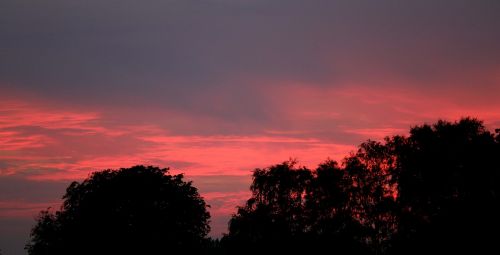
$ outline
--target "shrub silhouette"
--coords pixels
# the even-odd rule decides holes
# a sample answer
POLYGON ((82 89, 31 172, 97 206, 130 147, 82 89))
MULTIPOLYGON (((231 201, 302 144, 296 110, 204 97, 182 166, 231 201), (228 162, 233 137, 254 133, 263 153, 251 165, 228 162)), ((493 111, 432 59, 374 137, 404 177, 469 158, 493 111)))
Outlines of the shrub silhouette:
POLYGON ((54 255, 63 254, 163 254, 178 250, 189 252, 195 252, 200 250, 206 235, 209 231, 207 206, 190 182, 185 182, 182 175, 169 175, 168 170, 155 167, 136 166, 131 168, 123 168, 119 170, 107 170, 93 173, 89 178, 80 183, 74 181, 67 189, 61 210, 54 213, 45 211, 40 214, 36 225, 32 230, 30 242, 27 246, 28 253, 32 255, 50 254, 54 255))

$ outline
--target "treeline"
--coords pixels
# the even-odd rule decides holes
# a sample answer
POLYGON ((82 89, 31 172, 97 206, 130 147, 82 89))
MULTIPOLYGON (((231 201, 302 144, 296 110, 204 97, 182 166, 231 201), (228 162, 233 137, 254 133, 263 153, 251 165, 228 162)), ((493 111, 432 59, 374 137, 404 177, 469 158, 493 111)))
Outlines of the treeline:
POLYGON ((209 217, 207 206, 194 187, 180 175, 171 176, 166 169, 139 166, 122 170, 97 172, 81 183, 72 183, 67 190, 61 210, 54 213, 43 211, 32 231, 30 243, 26 246, 29 254, 167 254, 173 251, 202 254, 301 253, 320 251, 341 254, 369 254, 478 253, 499 252, 500 222, 500 129, 491 134, 477 119, 466 118, 454 123, 440 121, 432 125, 422 125, 411 128, 409 136, 394 136, 381 142, 366 141, 340 163, 328 159, 313 170, 298 166, 295 160, 253 171, 252 195, 245 204, 240 206, 230 220, 228 232, 221 240, 207 239, 209 217))

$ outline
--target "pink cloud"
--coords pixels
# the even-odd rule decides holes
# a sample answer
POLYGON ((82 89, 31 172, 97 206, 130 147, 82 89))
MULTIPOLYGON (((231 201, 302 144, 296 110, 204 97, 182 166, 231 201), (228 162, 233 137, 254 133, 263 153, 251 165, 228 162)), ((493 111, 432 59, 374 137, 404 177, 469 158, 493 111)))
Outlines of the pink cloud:
MULTIPOLYGON (((31 181, 52 180, 83 180, 90 172, 104 169, 126 167, 139 164, 156 165, 163 167, 172 167, 172 173, 185 173, 188 179, 193 178, 201 193, 212 206, 211 210, 214 220, 213 232, 219 234, 225 231, 230 214, 235 212, 235 207, 242 204, 249 196, 248 187, 253 168, 269 166, 291 158, 298 158, 301 164, 313 168, 328 158, 339 160, 357 148, 354 146, 367 139, 377 139, 396 134, 406 134, 411 126, 425 122, 431 123, 440 118, 455 120, 463 116, 472 116, 485 120, 488 127, 493 128, 500 123, 500 102, 488 100, 482 104, 466 98, 476 96, 465 89, 457 89, 443 98, 444 91, 421 91, 409 89, 400 89, 396 86, 386 85, 377 88, 358 85, 334 88, 295 83, 281 85, 277 84, 262 91, 271 119, 258 125, 249 125, 253 131, 241 134, 234 129, 246 123, 231 124, 231 120, 214 119, 190 114, 156 109, 155 116, 167 116, 169 123, 164 123, 152 117, 139 117, 123 109, 83 110, 64 106, 54 107, 42 102, 5 100, 0 105, 0 175, 18 175, 31 181), (223 127, 219 133, 207 135, 203 127, 214 126, 223 127), (226 176, 239 176, 249 181, 236 181, 226 176), (211 176, 220 179, 216 184, 209 181, 211 176), (186 133, 177 132, 185 127, 190 131, 186 133), (241 189, 232 187, 235 182, 241 189)), ((28 203, 0 200, 0 217, 32 214, 52 203, 50 198, 45 202, 28 203)))
POLYGON ((248 189, 243 191, 235 192, 216 192, 202 193, 203 197, 211 207, 209 212, 219 215, 229 215, 235 213, 236 205, 244 205, 245 200, 250 199, 251 193, 248 189))
POLYGON ((0 128, 0 149, 7 151, 14 151, 31 148, 37 148, 42 147, 46 144, 50 142, 49 138, 43 135, 24 135, 19 132, 13 131, 2 131, 0 128))
POLYGON ((99 116, 97 113, 68 111, 52 109, 44 109, 40 108, 36 105, 33 105, 26 102, 12 101, 4 101, 0 103, 0 108, 3 114, 0 117, 0 128, 8 128, 22 126, 37 126, 45 128, 54 129, 74 128, 79 129, 93 129, 98 127, 91 125, 99 116))
POLYGON ((399 128, 392 128, 389 127, 385 128, 368 128, 362 129, 364 128, 354 129, 346 129, 345 132, 348 133, 356 134, 365 137, 369 137, 369 139, 374 140, 380 140, 388 136, 391 136, 396 134, 400 134, 402 135, 407 133, 408 131, 407 129, 399 128))
MULTIPOLYGON (((346 138, 350 138, 351 144, 357 144, 367 139, 380 139, 387 135, 406 134, 410 127, 425 122, 432 123, 439 119, 454 120, 467 116, 476 117, 483 120, 489 128, 493 129, 500 119, 500 102, 489 96, 484 96, 485 91, 477 91, 472 88, 456 86, 453 90, 428 86, 426 90, 416 89, 420 86, 398 86, 398 81, 386 82, 379 85, 373 83, 369 86, 361 84, 351 84, 343 86, 331 86, 314 84, 290 83, 278 83, 266 94, 270 97, 279 97, 281 100, 273 105, 286 124, 286 130, 279 130, 290 134, 301 134, 306 130, 309 135, 319 134, 323 138, 339 142, 346 138), (284 105, 280 102, 292 102, 284 105), (483 99, 478 101, 478 97, 483 99)), ((500 93, 500 87, 492 88, 489 93, 494 94, 500 93)))
POLYGON ((188 173, 192 171, 199 175, 202 174, 247 174, 254 168, 272 164, 286 160, 291 157, 296 157, 302 160, 301 162, 309 166, 313 166, 323 161, 328 157, 334 157, 340 159, 355 147, 349 145, 331 144, 315 139, 307 139, 259 136, 251 137, 207 137, 203 138, 186 136, 173 138, 167 137, 148 139, 155 142, 145 154, 151 158, 164 159, 170 158, 181 161, 191 161, 196 160, 197 166, 183 168, 188 173))
POLYGON ((202 193, 202 195, 206 201, 210 206, 209 211, 212 215, 211 228, 211 234, 214 236, 222 236, 223 233, 227 233, 227 229, 230 215, 234 214, 237 210, 237 206, 243 206, 248 198, 252 195, 250 191, 240 191, 238 192, 218 192, 202 193))
MULTIPOLYGON (((138 164, 147 164, 163 166, 172 166, 172 173, 186 173, 187 178, 193 177, 198 180, 200 192, 212 206, 210 210, 214 218, 213 232, 219 234, 225 231, 230 214, 249 197, 248 188, 251 170, 280 162, 292 157, 299 157, 304 165, 313 166, 329 157, 340 158, 354 147, 350 145, 334 144, 315 138, 299 137, 278 131, 251 135, 181 135, 175 134, 155 123, 126 124, 118 119, 109 119, 106 114, 98 112, 50 108, 40 102, 10 102, 1 104, 2 114, 0 121, 0 160, 9 163, 1 169, 0 175, 20 175, 32 181, 55 180, 81 180, 93 171, 110 168, 126 167, 138 164), (244 177, 248 182, 240 183, 241 190, 227 190, 233 181, 225 182, 227 175, 244 177), (218 184, 214 185, 202 180, 216 174, 222 177, 218 184)), ((54 204, 53 202, 17 202, 2 200, 0 206, 2 211, 0 217, 12 217, 16 215, 20 217, 34 216, 38 211, 54 204)), ((184 121, 188 122, 192 118, 184 117, 184 121)), ((118 113, 114 116, 122 116, 118 113)))
MULTIPOLYGON (((139 164, 167 165, 172 162, 173 170, 200 175, 227 174, 245 175, 253 169, 296 157, 306 166, 312 167, 329 157, 339 161, 365 139, 377 139, 396 134, 405 134, 411 126, 423 122, 433 122, 439 118, 454 120, 466 115, 485 119, 487 124, 497 123, 500 118, 500 104, 474 104, 462 101, 468 91, 458 90, 446 98, 424 92, 390 86, 376 88, 356 85, 335 89, 298 83, 274 86, 267 90, 266 98, 280 96, 281 101, 265 100, 274 103, 269 107, 279 121, 265 124, 253 134, 244 135, 221 134, 217 135, 195 135, 176 134, 162 124, 152 121, 132 125, 131 115, 118 112, 105 114, 94 111, 87 111, 51 108, 39 103, 5 101, 1 104, 2 114, 0 118, 0 140, 1 150, 11 152, 0 155, 0 159, 11 163, 7 171, 3 168, 2 173, 25 172, 30 178, 53 179, 85 178, 90 171, 139 164)), ((185 116, 181 118, 185 123, 191 122, 193 126, 209 126, 213 119, 195 120, 195 116, 185 116)), ((167 115, 180 115, 167 110, 167 115)))

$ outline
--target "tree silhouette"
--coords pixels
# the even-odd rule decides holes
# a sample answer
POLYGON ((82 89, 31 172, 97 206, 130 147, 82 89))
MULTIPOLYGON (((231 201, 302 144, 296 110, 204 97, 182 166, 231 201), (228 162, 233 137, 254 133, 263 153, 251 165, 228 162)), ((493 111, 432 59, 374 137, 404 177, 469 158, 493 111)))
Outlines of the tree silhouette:
POLYGON ((348 207, 350 198, 345 192, 350 184, 345 177, 343 170, 339 169, 335 161, 328 161, 322 164, 315 173, 304 167, 296 168, 296 161, 289 161, 264 169, 255 169, 253 176, 253 182, 251 186, 252 196, 243 207, 238 208, 237 212, 230 221, 228 234, 223 237, 223 243, 230 253, 237 253, 243 251, 285 252, 291 254, 296 254, 307 251, 320 251, 326 248, 331 249, 334 244, 337 251, 362 253, 363 249, 359 239, 354 236, 360 233, 362 226, 351 214, 348 207))
POLYGON ((295 168, 295 161, 288 161, 281 164, 275 165, 265 169, 256 169, 253 174, 253 182, 251 186, 252 196, 247 202, 245 206, 239 207, 237 212, 231 220, 229 227, 230 234, 223 239, 223 243, 232 251, 269 249, 289 247, 294 244, 293 240, 301 241, 303 237, 306 227, 305 211, 305 199, 306 189, 312 178, 311 172, 305 168, 295 168))
POLYGON ((94 173, 82 183, 73 182, 67 189, 61 210, 54 213, 42 211, 33 230, 27 249, 30 255, 54 254, 160 254, 175 251, 216 254, 280 253, 297 254, 307 252, 326 251, 342 254, 371 254, 476 253, 482 254, 500 250, 497 244, 500 236, 500 129, 491 134, 477 119, 466 118, 456 122, 439 121, 433 125, 422 125, 411 128, 409 135, 388 137, 379 142, 367 140, 339 164, 331 160, 325 161, 312 171, 292 160, 261 169, 254 169, 251 187, 252 195, 244 205, 240 206, 229 222, 229 231, 220 241, 204 238, 209 231, 207 206, 191 183, 183 181, 183 175, 169 175, 167 169, 140 166, 116 171, 108 170, 94 173))
POLYGON ((359 197, 353 196, 354 180, 348 171, 339 167, 336 161, 328 160, 320 164, 314 173, 314 178, 309 189, 307 200, 307 217, 309 220, 310 230, 309 232, 310 246, 319 251, 326 250, 333 250, 342 254, 364 254, 368 252, 364 237, 367 232, 367 228, 362 223, 353 205, 359 203, 355 200, 359 197))
POLYGON ((444 252, 488 253, 499 249, 495 240, 499 239, 500 221, 500 140, 487 130, 481 122, 475 119, 466 118, 454 123, 440 121, 433 125, 423 125, 412 128, 408 139, 398 138, 391 139, 397 148, 398 166, 398 200, 400 208, 400 216, 398 232, 394 242, 394 254, 420 254, 425 251, 444 252))
POLYGON ((205 241, 204 238, 209 231, 207 206, 190 182, 185 182, 182 175, 169 175, 168 170, 155 167, 136 166, 131 168, 123 168, 119 170, 107 170, 93 173, 89 178, 80 183, 74 181, 67 189, 61 210, 54 213, 45 211, 40 214, 36 225, 32 230, 31 239, 27 247, 28 253, 32 255, 50 254, 54 255, 63 254, 163 254, 176 250, 190 252, 199 251, 205 241))
POLYGON ((229 232, 221 241, 231 252, 258 250, 298 253, 302 250, 327 250, 344 254, 421 254, 430 252, 451 253, 461 252, 480 253, 500 250, 496 242, 500 237, 500 129, 495 130, 495 135, 487 131, 482 122, 472 118, 466 118, 454 123, 439 120, 436 124, 412 127, 409 136, 399 136, 387 137, 383 142, 369 141, 361 144, 357 151, 344 159, 341 166, 330 159, 323 163, 314 171, 295 167, 296 162, 291 161, 263 169, 256 169, 253 175, 252 196, 244 206, 240 207, 229 223, 229 232))

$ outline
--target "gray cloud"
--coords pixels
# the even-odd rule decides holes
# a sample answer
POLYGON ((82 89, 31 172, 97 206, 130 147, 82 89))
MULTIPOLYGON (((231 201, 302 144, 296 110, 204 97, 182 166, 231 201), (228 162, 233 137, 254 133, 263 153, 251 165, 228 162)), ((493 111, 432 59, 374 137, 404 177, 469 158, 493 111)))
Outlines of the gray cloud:
POLYGON ((2 83, 54 97, 65 97, 96 104, 160 101, 163 106, 203 112, 207 114, 237 114, 218 110, 209 105, 217 99, 211 98, 201 99, 202 108, 196 101, 201 98, 192 96, 215 91, 240 100, 238 115, 262 116, 262 108, 245 97, 237 96, 240 91, 250 92, 257 82, 281 80, 301 81, 338 87, 347 81, 365 81, 382 80, 390 76, 427 82, 446 78, 458 70, 486 69, 495 64, 500 54, 497 46, 500 41, 500 34, 496 31, 500 24, 498 1, 414 1, 410 2, 390 1, 200 1, 153 1, 147 2, 130 1, 52 1, 48 2, 3 1, 0 16, 0 29, 3 39, 0 43, 0 79, 2 83))
POLYGON ((230 193, 245 191, 249 191, 250 184, 252 180, 250 173, 251 169, 249 169, 249 174, 248 176, 228 175, 211 175, 207 176, 187 175, 187 178, 193 181, 194 186, 199 187, 200 192, 205 193, 213 192, 230 193))
POLYGON ((34 223, 34 218, 17 218, 13 219, 9 218, 0 218, 0 226, 2 226, 2 231, 0 231, 0 247, 2 254, 11 255, 17 255, 26 254, 24 247, 29 239, 29 235, 30 229, 34 223))
POLYGON ((35 218, 40 210, 43 210, 50 206, 57 208, 59 206, 57 201, 63 201, 61 199, 69 182, 61 181, 30 181, 21 176, 16 175, 12 176, 0 176, 0 248, 4 254, 25 254, 24 247, 28 240, 31 227, 35 224, 35 218))
POLYGON ((22 176, 15 175, 13 176, 0 176, 0 201, 15 201, 31 203, 48 202, 61 199, 69 183, 68 181, 31 181, 26 179, 22 176))

